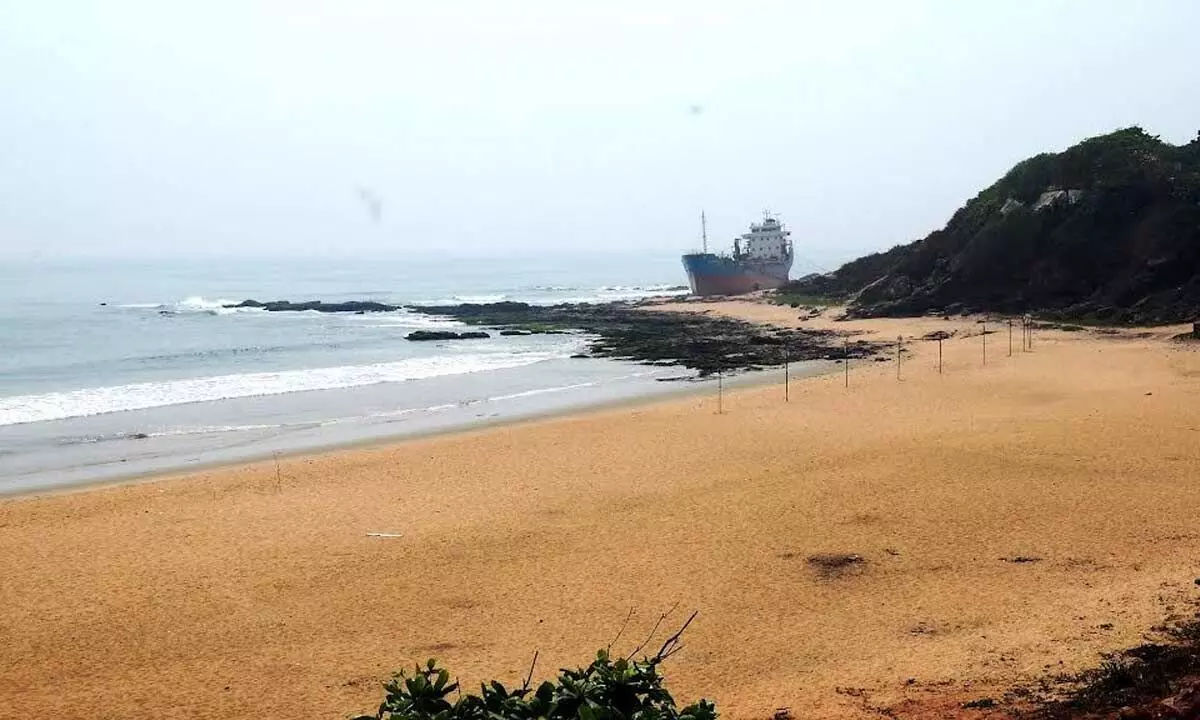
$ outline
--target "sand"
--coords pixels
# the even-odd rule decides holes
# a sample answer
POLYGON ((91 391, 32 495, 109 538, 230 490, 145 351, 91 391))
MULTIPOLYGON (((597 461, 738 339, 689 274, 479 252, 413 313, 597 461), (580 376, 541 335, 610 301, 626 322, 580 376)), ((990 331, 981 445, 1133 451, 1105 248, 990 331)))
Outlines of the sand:
MULTIPOLYGON (((986 367, 977 324, 970 319, 806 322, 885 338, 954 329, 939 376, 934 342, 912 342, 898 381, 894 363, 858 363, 845 389, 841 373, 793 382, 787 405, 779 385, 730 392, 719 415, 714 397, 704 396, 284 460, 277 475, 271 462, 66 494, 0 501, 0 718, 241 718, 264 714, 331 719, 374 708, 389 671, 435 655, 466 683, 495 676, 516 683, 539 650, 537 677, 583 662, 611 640, 632 606, 636 612, 616 651, 633 647, 665 608, 701 612, 667 669, 668 684, 681 702, 709 696, 728 718, 765 718, 786 705, 797 718, 878 717, 875 708, 910 702, 944 706, 1092 665, 1101 653, 1135 643, 1156 623, 1190 608, 1200 589, 1200 351, 1165 339, 1179 329, 1115 335, 1042 331, 1032 352, 1007 353, 1006 334, 992 335, 986 367), (806 559, 817 553, 859 553, 866 561, 839 575, 815 570, 806 559)), ((795 323, 791 308, 727 302, 683 307, 779 323, 795 323)))

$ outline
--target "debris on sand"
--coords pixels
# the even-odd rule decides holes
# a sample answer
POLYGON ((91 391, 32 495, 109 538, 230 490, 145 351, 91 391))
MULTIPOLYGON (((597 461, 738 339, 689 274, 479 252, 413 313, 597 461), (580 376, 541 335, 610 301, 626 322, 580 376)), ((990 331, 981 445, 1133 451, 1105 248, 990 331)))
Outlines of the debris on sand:
POLYGON ((1023 564, 1036 563, 1042 561, 1042 557, 1018 555, 1011 557, 1004 557, 1000 558, 1001 561, 1016 564, 1023 564))
POLYGON ((862 566, 866 561, 863 556, 853 553, 821 553, 808 556, 807 561, 808 565, 818 572, 823 578, 830 579, 842 576, 851 570, 862 566))

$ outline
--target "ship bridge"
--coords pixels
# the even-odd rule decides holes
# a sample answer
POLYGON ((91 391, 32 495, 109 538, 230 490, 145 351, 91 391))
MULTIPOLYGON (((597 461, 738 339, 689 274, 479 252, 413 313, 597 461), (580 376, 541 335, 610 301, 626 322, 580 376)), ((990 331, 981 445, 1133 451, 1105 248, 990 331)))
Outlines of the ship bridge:
POLYGON ((738 237, 735 241, 735 256, 747 260, 791 261, 793 249, 789 231, 784 228, 781 223, 768 212, 764 212, 764 220, 760 223, 750 224, 750 231, 738 237))

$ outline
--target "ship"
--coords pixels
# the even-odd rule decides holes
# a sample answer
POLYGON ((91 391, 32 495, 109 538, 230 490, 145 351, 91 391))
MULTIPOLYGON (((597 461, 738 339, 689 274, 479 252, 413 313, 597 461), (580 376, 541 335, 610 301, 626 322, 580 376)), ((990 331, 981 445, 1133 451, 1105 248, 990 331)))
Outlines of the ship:
POLYGON ((708 252, 706 220, 703 212, 701 218, 702 252, 682 255, 682 262, 687 273, 691 292, 696 295, 735 295, 776 288, 786 283, 793 261, 793 247, 789 232, 779 220, 765 211, 762 223, 751 223, 749 231, 734 240, 732 254, 718 254, 708 252))

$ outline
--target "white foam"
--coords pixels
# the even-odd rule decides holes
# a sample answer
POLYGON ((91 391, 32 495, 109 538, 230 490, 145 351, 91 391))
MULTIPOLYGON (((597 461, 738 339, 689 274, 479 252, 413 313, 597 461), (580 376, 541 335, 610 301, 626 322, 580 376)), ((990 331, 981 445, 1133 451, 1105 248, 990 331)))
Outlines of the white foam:
POLYGON ((462 327, 466 324, 456 320, 414 312, 407 310, 400 310, 395 312, 381 313, 375 313, 355 317, 368 320, 362 327, 380 328, 400 327, 426 329, 446 329, 462 327))
POLYGON ((187 314, 192 313, 199 314, 222 315, 250 312, 263 312, 262 308, 246 307, 225 307, 231 305, 237 305, 241 301, 228 299, 211 299, 200 296, 190 296, 173 303, 126 303, 115 306, 122 309, 160 310, 175 314, 187 314))
POLYGON ((165 431, 156 433, 148 433, 150 437, 182 436, 200 434, 208 434, 265 430, 276 430, 299 426, 317 426, 319 423, 298 423, 296 424, 259 424, 237 425, 202 426, 191 428, 165 431))
POLYGON ((521 392, 491 397, 487 398, 488 401, 498 401, 530 397, 539 395, 597 386, 597 382, 588 382, 571 385, 548 387, 535 389, 521 392))
POLYGON ((213 315, 226 315, 242 313, 253 313, 266 312, 262 308, 252 307, 226 307, 232 305, 237 305, 241 301, 229 299, 211 299, 200 296, 190 296, 172 305, 172 309, 177 313, 201 313, 213 315))
POLYGON ((190 296, 176 303, 177 307, 181 309, 206 310, 211 309, 218 309, 228 304, 236 304, 238 301, 223 299, 208 299, 201 296, 190 296))
POLYGON ((388 363, 202 377, 150 383, 142 383, 31 395, 0 397, 0 426, 96 415, 180 404, 328 389, 344 388, 519 367, 564 356, 560 353, 540 352, 484 353, 407 359, 388 363))
POLYGON ((508 296, 504 294, 487 294, 483 295, 453 295, 454 302, 469 304, 487 304, 500 302, 508 299, 508 296))

